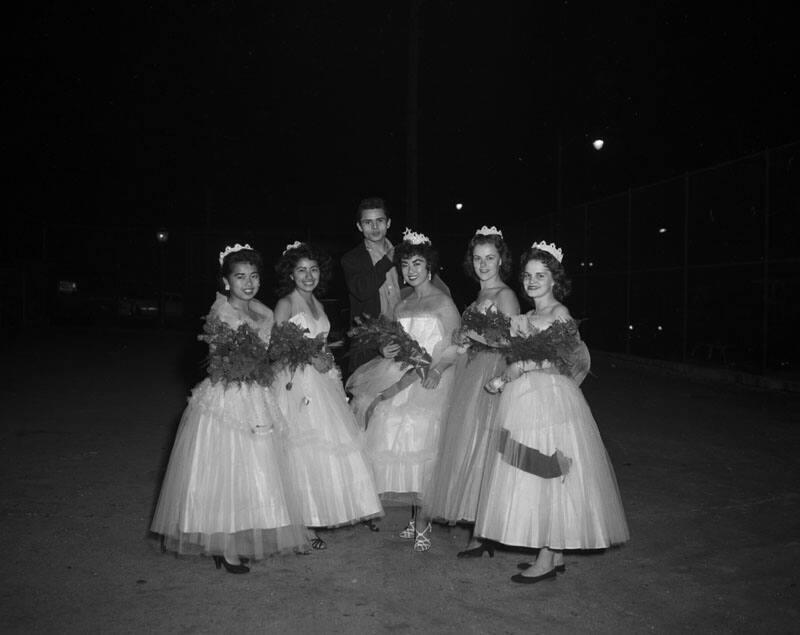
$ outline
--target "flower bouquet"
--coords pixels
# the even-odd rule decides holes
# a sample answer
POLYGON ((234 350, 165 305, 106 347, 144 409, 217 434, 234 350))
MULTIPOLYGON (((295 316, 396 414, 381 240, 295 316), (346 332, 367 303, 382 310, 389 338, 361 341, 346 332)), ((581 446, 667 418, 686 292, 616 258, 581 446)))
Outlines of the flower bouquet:
MULTIPOLYGON (((326 342, 325 335, 322 333, 313 338, 307 337, 308 329, 302 328, 290 321, 273 325, 269 349, 270 358, 276 366, 288 369, 292 376, 297 369, 310 364, 317 370, 323 374, 335 366, 334 358, 325 346, 326 342)), ((291 390, 292 386, 291 379, 286 385, 287 390, 291 390)))
MULTIPOLYGON (((571 376, 570 365, 570 356, 580 344, 578 321, 574 320, 553 322, 549 327, 543 330, 535 330, 532 334, 521 336, 511 335, 506 346, 502 349, 509 365, 519 362, 532 362, 538 364, 548 361, 555 365, 561 374, 571 376)), ((490 392, 499 392, 507 381, 501 377, 496 377, 486 384, 486 389, 490 392)))
POLYGON ((468 348, 470 361, 478 352, 492 350, 496 351, 500 348, 508 345, 510 329, 510 319, 492 304, 484 304, 478 306, 472 305, 463 313, 461 326, 454 334, 453 339, 454 343, 468 348))
POLYGON ((244 323, 235 329, 223 322, 217 317, 206 319, 202 334, 198 336, 199 340, 209 344, 209 353, 205 361, 208 373, 212 383, 224 382, 225 384, 254 382, 262 386, 268 386, 273 382, 274 376, 266 344, 252 327, 244 323))
POLYGON ((568 321, 555 321, 547 328, 543 330, 538 330, 527 336, 511 336, 506 351, 506 358, 509 364, 519 361, 526 361, 538 363, 549 361, 554 364, 561 370, 567 357, 579 343, 578 321, 572 320, 568 321))
POLYGON ((423 381, 432 362, 430 354, 415 340, 407 333, 399 321, 389 319, 382 315, 374 318, 369 316, 355 318, 356 326, 350 329, 346 334, 351 338, 353 350, 378 350, 390 344, 397 344, 400 348, 394 360, 400 363, 401 369, 412 367, 423 381))

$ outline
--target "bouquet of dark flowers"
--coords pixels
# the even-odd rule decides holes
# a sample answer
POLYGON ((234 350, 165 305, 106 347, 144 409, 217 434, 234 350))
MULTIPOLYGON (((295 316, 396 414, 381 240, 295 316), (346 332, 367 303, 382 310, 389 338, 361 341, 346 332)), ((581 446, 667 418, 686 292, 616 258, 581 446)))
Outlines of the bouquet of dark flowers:
MULTIPOLYGON (((520 336, 511 335, 507 345, 502 348, 509 366, 516 362, 533 362, 538 364, 547 361, 555 365, 560 373, 568 376, 572 376, 571 360, 574 352, 581 345, 578 328, 579 320, 553 322, 546 330, 535 330, 532 334, 520 336)), ((501 376, 491 379, 485 386, 486 390, 493 393, 501 391, 509 378, 501 376)))
POLYGON ((355 350, 379 350, 390 344, 398 344, 400 349, 394 359, 401 364, 401 368, 412 367, 423 381, 432 362, 430 354, 415 340, 409 335, 398 321, 391 320, 382 315, 373 318, 365 314, 364 318, 355 317, 356 326, 350 329, 347 333, 351 340, 351 347, 355 350))
MULTIPOLYGON (((275 324, 272 331, 269 349, 269 356, 276 366, 288 369, 292 376, 297 369, 310 364, 317 370, 322 373, 326 372, 335 366, 333 355, 327 350, 325 335, 322 333, 313 338, 307 337, 308 329, 302 328, 289 320, 280 324, 275 324)), ((286 385, 287 390, 291 390, 292 386, 291 379, 286 385)))
POLYGON ((510 318, 498 310, 493 303, 487 306, 475 305, 470 306, 463 314, 460 328, 454 334, 454 343, 464 346, 469 345, 468 353, 470 361, 478 352, 493 350, 497 351, 500 347, 507 346, 509 341, 510 325, 510 318))
POLYGON ((562 373, 567 374, 569 359, 570 355, 580 343, 578 326, 579 322, 575 320, 555 321, 547 329, 538 330, 527 336, 511 336, 505 350, 507 362, 511 364, 518 361, 526 361, 538 363, 549 361, 555 365, 562 373))
POLYGON ((274 376, 268 353, 267 346, 254 329, 247 324, 243 324, 235 329, 217 317, 207 318, 203 328, 203 334, 197 336, 199 340, 209 344, 209 353, 205 361, 208 373, 212 383, 224 382, 225 384, 254 382, 262 386, 268 386, 272 383, 274 376))

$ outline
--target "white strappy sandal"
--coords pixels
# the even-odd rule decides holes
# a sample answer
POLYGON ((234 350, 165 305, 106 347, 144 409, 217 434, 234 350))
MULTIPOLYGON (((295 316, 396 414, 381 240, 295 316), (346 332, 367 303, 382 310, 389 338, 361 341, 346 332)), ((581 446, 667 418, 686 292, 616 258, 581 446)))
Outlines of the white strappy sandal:
POLYGON ((416 552, 426 552, 431 549, 431 539, 424 534, 428 533, 432 528, 429 521, 426 528, 421 532, 417 532, 413 549, 416 552))
POLYGON ((415 526, 415 522, 413 519, 409 521, 408 526, 399 533, 399 537, 403 539, 411 539, 415 538, 416 533, 415 526))

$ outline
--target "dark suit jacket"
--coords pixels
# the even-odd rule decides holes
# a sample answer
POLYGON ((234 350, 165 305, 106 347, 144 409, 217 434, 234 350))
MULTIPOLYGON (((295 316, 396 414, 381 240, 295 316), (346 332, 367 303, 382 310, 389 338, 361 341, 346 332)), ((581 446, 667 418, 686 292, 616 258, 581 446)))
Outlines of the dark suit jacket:
MULTIPOLYGON (((385 281, 387 272, 394 266, 391 260, 385 256, 373 265, 371 257, 362 241, 353 249, 345 253, 341 260, 345 280, 349 295, 350 307, 350 321, 353 322, 354 318, 366 314, 372 317, 378 317, 381 312, 379 289, 385 281)), ((350 372, 376 355, 378 351, 358 351, 350 350, 349 368, 350 372)))
POLYGON ((391 260, 385 256, 374 265, 363 241, 353 249, 344 254, 341 260, 345 280, 349 295, 350 307, 350 321, 363 314, 368 314, 372 317, 377 317, 380 313, 381 308, 380 303, 379 289, 385 281, 387 272, 394 266, 391 260))
MULTIPOLYGON (((362 241, 358 246, 348 252, 342 257, 341 262, 349 294, 350 306, 350 318, 351 324, 355 317, 366 314, 372 317, 377 317, 381 311, 379 290, 386 278, 386 273, 395 265, 385 256, 374 265, 365 245, 362 241)), ((433 276, 433 284, 451 297, 450 289, 438 275, 433 276)), ((411 287, 403 287, 401 277, 401 297, 405 297, 412 291, 411 287)))
MULTIPOLYGON (((350 301, 350 320, 352 324, 354 318, 366 314, 372 317, 376 317, 381 314, 380 296, 379 291, 386 278, 386 274, 394 266, 391 260, 385 256, 373 265, 371 257, 363 241, 353 249, 344 254, 341 261, 350 301)), ((351 350, 349 368, 350 372, 376 355, 379 351, 357 351, 351 350)), ((432 280, 433 284, 449 295, 450 290, 437 274, 432 280)), ((405 297, 412 291, 411 287, 401 289, 401 297, 405 297)))

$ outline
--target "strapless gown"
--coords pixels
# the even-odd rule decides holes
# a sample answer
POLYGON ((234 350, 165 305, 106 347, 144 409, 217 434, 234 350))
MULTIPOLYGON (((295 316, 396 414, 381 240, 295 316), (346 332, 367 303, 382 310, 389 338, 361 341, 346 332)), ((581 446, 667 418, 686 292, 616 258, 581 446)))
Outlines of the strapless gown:
MULTIPOLYGON (((306 548, 307 538, 298 502, 298 493, 286 476, 290 473, 283 439, 286 423, 271 393, 256 383, 230 384, 214 383, 207 378, 194 388, 179 425, 150 530, 164 537, 164 546, 179 553, 202 553, 212 555, 238 555, 258 559, 276 552, 306 548)), ((265 315, 259 322, 241 317, 228 303, 224 296, 218 295, 208 318, 217 317, 233 330, 245 322, 255 329, 266 347, 273 322, 271 311, 262 305, 265 315)))
MULTIPOLYGON (((308 365, 292 374, 285 370, 279 373, 272 385, 279 406, 288 423, 287 446, 292 468, 291 479, 299 492, 304 522, 308 527, 334 527, 384 515, 383 508, 377 494, 373 475, 362 447, 361 435, 343 389, 338 368, 323 374, 308 365), (291 390, 285 387, 290 380, 292 384, 291 390)), ((316 319, 303 311, 289 320, 308 331, 308 338, 329 332, 330 324, 325 314, 316 319)))
POLYGON ((461 355, 455 364, 454 385, 447 412, 429 510, 434 519, 452 524, 462 521, 475 522, 479 497, 485 483, 487 459, 496 442, 497 422, 496 413, 500 399, 500 395, 488 393, 483 387, 488 381, 504 372, 507 363, 501 353, 483 350, 475 354, 466 353, 461 355))
MULTIPOLYGON (((548 547, 554 549, 598 549, 625 542, 629 539, 629 532, 613 468, 593 416, 578 384, 573 378, 562 374, 548 362, 543 362, 506 385, 501 395, 497 413, 498 429, 497 443, 491 454, 486 488, 480 499, 474 535, 510 545, 535 548, 548 547), (566 477, 545 478, 520 468, 520 459, 528 447, 548 456, 559 450, 573 461, 566 477)), ((576 350, 576 355, 586 361, 574 364, 582 377, 588 369, 588 352, 582 343, 576 350)))
MULTIPOLYGON (((384 503, 411 503, 425 505, 431 494, 431 487, 445 411, 453 380, 453 368, 444 371, 436 389, 425 389, 418 380, 393 397, 379 403, 366 423, 365 448, 372 465, 378 490, 384 503)), ((348 380, 347 389, 353 396, 351 405, 361 425, 365 425, 364 414, 377 395, 400 379, 405 372, 398 362, 378 357, 359 367, 348 380)), ((434 364, 449 342, 444 341, 444 329, 440 319, 433 315, 416 315, 398 318, 403 327, 432 356, 434 364)))

